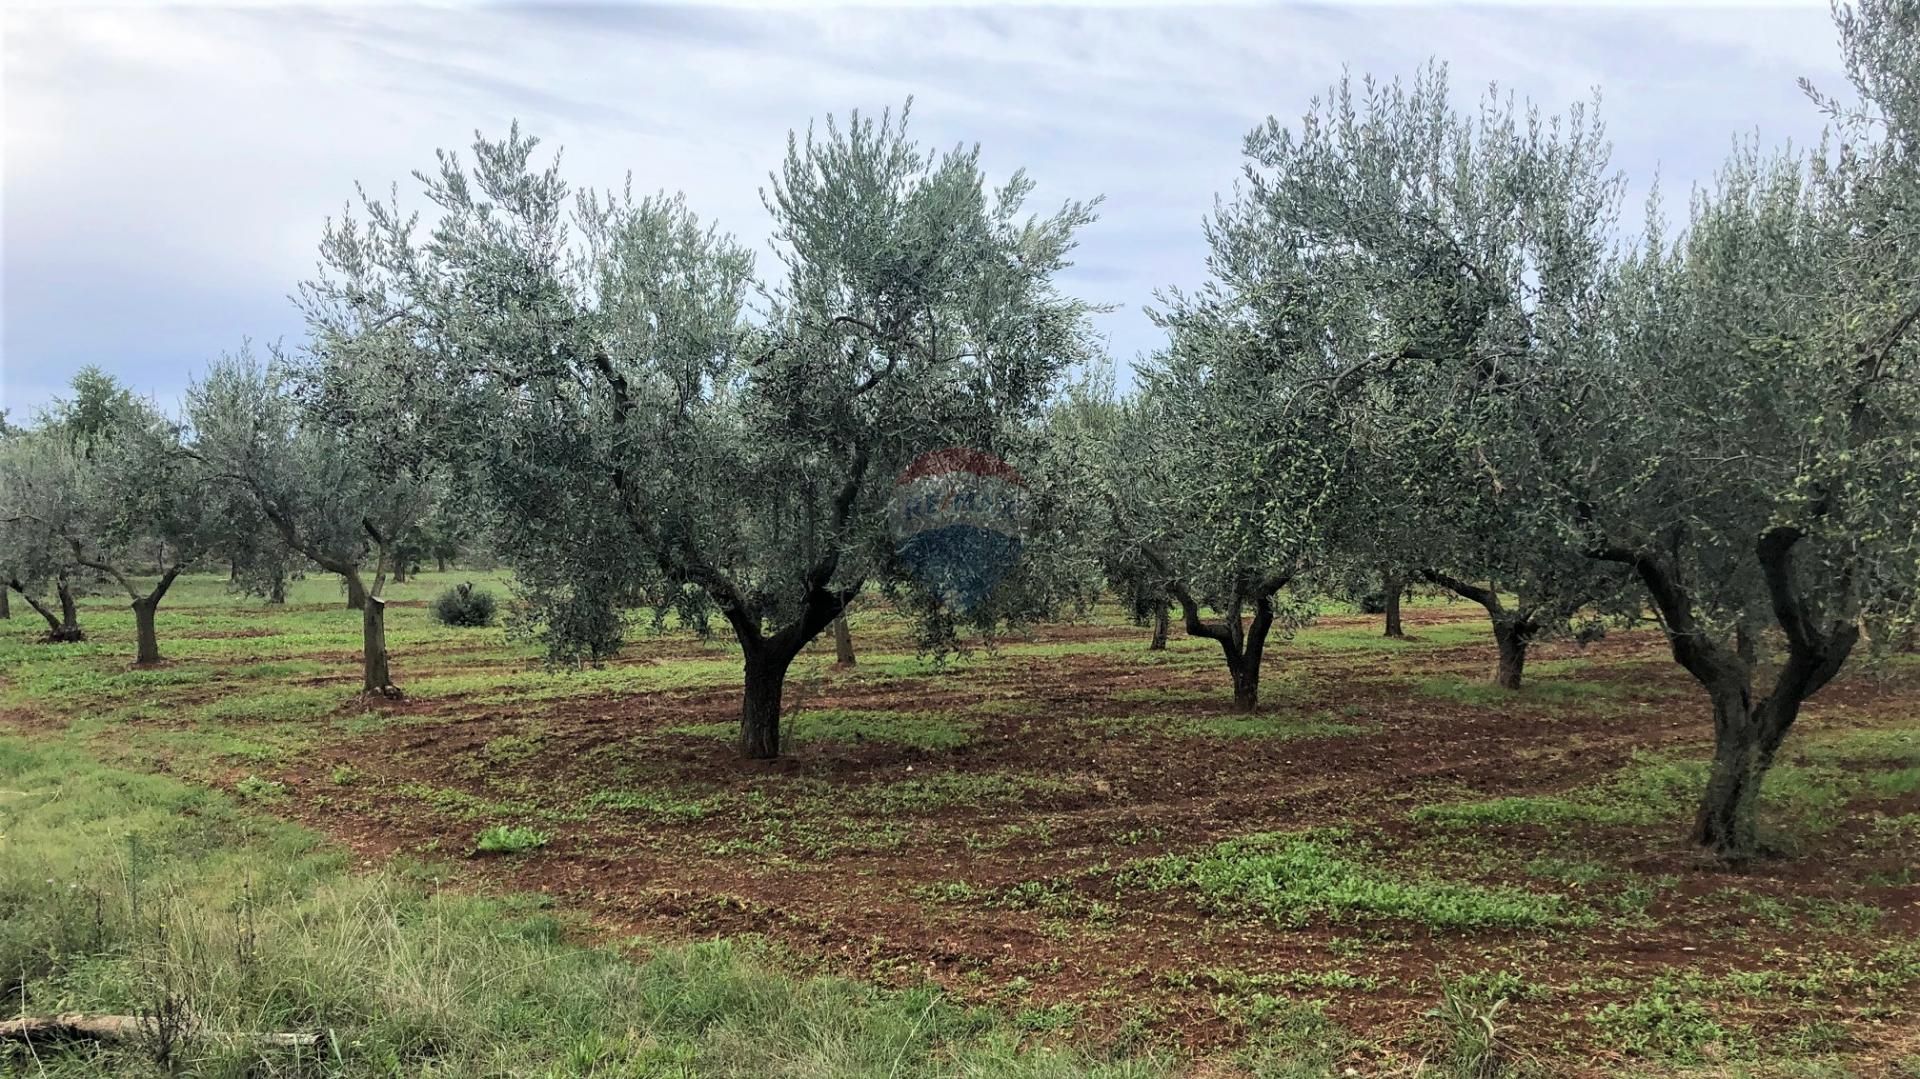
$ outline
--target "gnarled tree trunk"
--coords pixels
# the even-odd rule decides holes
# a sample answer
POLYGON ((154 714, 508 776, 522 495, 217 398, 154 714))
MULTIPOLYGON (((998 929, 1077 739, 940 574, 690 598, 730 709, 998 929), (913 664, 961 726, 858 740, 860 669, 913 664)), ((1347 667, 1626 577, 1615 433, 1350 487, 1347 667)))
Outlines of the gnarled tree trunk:
POLYGON ((67 642, 77 642, 85 639, 85 635, 78 622, 76 601, 66 574, 62 572, 57 579, 57 593, 61 608, 61 620, 55 639, 67 642))
POLYGON ((367 591, 363 582, 356 573, 344 574, 346 585, 346 605, 348 609, 357 610, 363 610, 367 597, 367 591))
POLYGON ((1421 573, 1425 579, 1479 604, 1487 611, 1492 624, 1499 660, 1492 682, 1499 687, 1516 691, 1521 688, 1528 648, 1541 629, 1537 608, 1522 602, 1519 611, 1506 609, 1492 583, 1484 588, 1437 571, 1428 570, 1421 573))
POLYGON ((11 620, 10 600, 11 590, 10 585, 0 585, 0 620, 11 620))
POLYGON ((1242 713, 1252 713, 1257 710, 1261 669, 1261 663, 1258 655, 1251 657, 1244 655, 1236 657, 1228 653, 1228 663, 1232 679, 1235 711, 1242 713))
POLYGON ((175 566, 164 568, 160 579, 155 588, 145 596, 136 595, 131 604, 135 619, 137 640, 136 665, 146 666, 159 663, 162 659, 157 643, 156 618, 158 607, 182 567, 175 566))
MULTIPOLYGON (((83 635, 67 636, 67 632, 58 616, 25 589, 24 584, 17 580, 10 580, 7 587, 18 592, 31 608, 45 620, 48 626, 47 640, 53 642, 70 642, 84 639, 83 635)), ((77 628, 72 632, 78 633, 77 628)))
POLYGON ((1169 622, 1169 609, 1163 602, 1155 608, 1153 623, 1153 634, 1149 646, 1149 651, 1157 651, 1166 650, 1168 644, 1169 622))
POLYGON ((1754 665, 1750 641, 1743 632, 1736 634, 1731 645, 1699 623, 1692 596, 1673 567, 1654 552, 1613 547, 1600 548, 1592 556, 1633 566, 1658 608, 1674 659, 1706 689, 1713 707, 1716 751, 1695 820, 1692 839, 1725 861, 1738 864, 1761 854, 1757 811, 1763 780, 1803 704, 1839 672, 1859 638, 1858 621, 1842 620, 1823 626, 1816 624, 1795 583, 1791 554, 1802 533, 1790 526, 1771 528, 1756 541, 1755 555, 1767 584, 1773 615, 1787 641, 1787 654, 1766 697, 1755 702, 1752 687, 1754 665))
POLYGON ((1722 686, 1708 689, 1714 710, 1715 750, 1708 782, 1696 813, 1693 841, 1724 857, 1736 860, 1751 857, 1759 848, 1757 808, 1763 778, 1784 728, 1769 738, 1768 724, 1757 715, 1744 680, 1730 677, 1722 686))
POLYGON ((1203 621, 1196 601, 1186 587, 1175 585, 1169 588, 1181 606, 1185 627, 1189 635, 1214 640, 1220 645, 1232 678, 1235 711, 1250 713, 1256 711, 1264 648, 1274 620, 1273 595, 1291 579, 1289 574, 1257 580, 1250 586, 1243 582, 1237 586, 1220 625, 1209 625, 1203 621), (1243 620, 1241 612, 1249 598, 1254 602, 1254 614, 1250 622, 1243 620))
POLYGON ((792 657, 762 649, 748 655, 745 662, 740 747, 742 755, 751 759, 772 759, 779 756, 781 748, 780 723, 784 682, 792 657))

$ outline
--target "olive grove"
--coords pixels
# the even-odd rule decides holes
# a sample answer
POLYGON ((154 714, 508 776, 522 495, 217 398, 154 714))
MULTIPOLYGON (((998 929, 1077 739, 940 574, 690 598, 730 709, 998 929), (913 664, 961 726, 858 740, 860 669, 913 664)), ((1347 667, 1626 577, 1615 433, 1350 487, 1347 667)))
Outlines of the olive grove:
POLYGON ((218 563, 233 588, 284 601, 287 580, 312 568, 338 576, 361 619, 364 690, 397 695, 386 649, 384 584, 475 547, 499 553, 516 582, 512 621, 557 663, 602 663, 637 626, 731 635, 742 665, 738 750, 750 759, 779 757, 787 673, 830 626, 843 664, 854 663, 847 611, 856 600, 906 613, 927 650, 1113 595, 1165 647, 1169 618, 1220 649, 1237 710, 1257 709, 1267 650, 1313 617, 1323 596, 1383 592, 1391 636, 1407 588, 1437 589, 1483 606, 1491 623, 1495 685, 1519 692, 1533 643, 1651 617, 1711 708, 1714 748, 1693 838, 1731 862, 1764 852, 1757 798, 1802 707, 1860 651, 1912 631, 1920 594, 1920 8, 1892 0, 1836 9, 1850 90, 1806 89, 1832 134, 1809 152, 1744 141, 1671 223, 1654 199, 1643 227, 1621 235, 1621 177, 1593 103, 1552 114, 1493 91, 1466 107, 1438 63, 1399 83, 1341 79, 1290 125, 1271 118, 1246 136, 1241 179, 1204 222, 1205 283, 1160 294, 1147 312, 1166 339, 1117 378, 1065 276, 1098 200, 1030 210, 1034 181, 1018 170, 993 185, 979 147, 929 148, 910 137, 905 109, 794 132, 763 189, 772 265, 673 195, 577 189, 519 126, 418 172, 414 191, 358 200, 323 232, 318 275, 298 286, 309 339, 263 364, 246 351, 210 364, 174 418, 93 370, 26 427, 0 420, 0 575, 63 642, 82 639, 75 594, 110 583, 129 597, 141 665, 161 660, 155 614, 178 574, 218 563), (952 604, 903 554, 889 509, 921 461, 956 448, 979 454, 1021 491, 1021 556, 981 604, 952 604))

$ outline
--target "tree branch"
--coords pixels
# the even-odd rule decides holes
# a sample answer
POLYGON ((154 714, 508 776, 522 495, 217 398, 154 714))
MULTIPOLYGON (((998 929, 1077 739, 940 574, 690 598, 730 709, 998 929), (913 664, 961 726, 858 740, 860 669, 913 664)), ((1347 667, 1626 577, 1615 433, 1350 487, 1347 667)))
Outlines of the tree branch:
POLYGON ((1483 606, 1492 614, 1503 614, 1503 607, 1496 591, 1490 588, 1482 588, 1436 570, 1426 569, 1419 572, 1423 578, 1483 606))

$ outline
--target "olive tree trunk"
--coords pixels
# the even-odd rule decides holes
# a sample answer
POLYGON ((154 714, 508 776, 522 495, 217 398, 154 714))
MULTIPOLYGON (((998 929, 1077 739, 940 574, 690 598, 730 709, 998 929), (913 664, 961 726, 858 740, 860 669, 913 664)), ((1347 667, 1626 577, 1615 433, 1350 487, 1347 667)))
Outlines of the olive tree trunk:
POLYGON ((1395 575, 1387 575, 1384 582, 1385 596, 1384 608, 1385 614, 1384 636, 1390 638, 1404 638, 1402 619, 1402 595, 1405 590, 1405 581, 1395 575))
POLYGON ((1791 552, 1802 536, 1796 528, 1782 526, 1767 530, 1756 543, 1755 555, 1767 585, 1772 613, 1787 642, 1787 655, 1775 672, 1773 688, 1756 701, 1752 684, 1756 666, 1749 637, 1737 631, 1730 643, 1704 626, 1696 615, 1694 600, 1678 571, 1658 554, 1646 550, 1606 547, 1591 553, 1594 557, 1632 566, 1654 601, 1674 658, 1707 691, 1713 711, 1716 750, 1695 819, 1692 839, 1723 860, 1738 864, 1761 854, 1757 812, 1763 781, 1802 705, 1839 672, 1859 638, 1858 621, 1842 619, 1820 626, 1797 588, 1791 552))
POLYGON ((11 585, 0 586, 0 620, 11 620, 10 600, 11 585))
POLYGON ((1492 583, 1484 588, 1437 571, 1427 570, 1421 574, 1426 580, 1481 605, 1487 612, 1492 624, 1498 656, 1493 683, 1502 688, 1518 691, 1522 685, 1528 649, 1543 627, 1539 606, 1522 601, 1517 611, 1505 607, 1492 583))
POLYGON ((792 658, 763 652, 748 656, 745 663, 740 748, 742 755, 751 759, 772 759, 779 756, 781 748, 780 722, 785 678, 792 658))
POLYGON ((1168 607, 1163 603, 1157 607, 1154 613, 1153 633, 1149 646, 1149 651, 1159 651, 1166 650, 1168 643, 1169 624, 1170 620, 1168 607))
POLYGON ((346 605, 348 609, 357 610, 362 610, 366 604, 367 592, 364 583, 356 573, 344 575, 346 583, 346 605))
POLYGON ((856 657, 846 614, 842 613, 833 623, 836 659, 836 666, 849 667, 856 665, 856 657))
POLYGON ((183 567, 177 566, 164 568, 157 586, 144 596, 136 595, 131 604, 135 619, 137 644, 136 665, 144 666, 161 663, 162 657, 157 643, 156 620, 157 611, 162 600, 183 567))
POLYGON ((142 601, 135 601, 132 605, 135 621, 137 642, 136 665, 144 666, 158 664, 162 658, 157 644, 156 619, 157 611, 155 605, 142 601))
POLYGON ((1243 656, 1236 658, 1229 654, 1228 661, 1232 679, 1235 712, 1250 713, 1257 711, 1261 670, 1260 656, 1256 653, 1253 657, 1243 656))
POLYGON ((1201 616, 1198 604, 1184 586, 1173 586, 1171 590, 1182 608, 1184 624, 1189 635, 1214 640, 1220 645, 1231 676, 1236 712, 1249 713, 1256 711, 1264 649, 1275 618, 1272 596, 1290 580, 1290 575, 1279 575, 1236 587, 1220 624, 1207 624, 1201 616), (1242 613, 1248 600, 1253 602, 1254 614, 1250 621, 1243 620, 1242 613))
POLYGON ((749 759, 772 759, 781 755, 781 712, 785 678, 794 659, 814 639, 841 617, 857 589, 834 590, 823 583, 831 579, 833 562, 815 569, 799 617, 775 633, 767 634, 756 616, 735 605, 724 609, 742 647, 744 684, 741 718, 740 752, 749 759))
POLYGON ((67 576, 62 572, 57 581, 57 592, 61 610, 61 620, 56 639, 63 641, 74 642, 84 640, 85 635, 78 622, 76 601, 67 576))
POLYGON ((1696 814, 1693 841, 1727 857, 1746 858, 1759 850, 1758 799, 1764 776, 1779 738, 1768 739, 1765 724, 1758 722, 1745 688, 1729 684, 1709 693, 1712 702, 1715 733, 1715 749, 1708 781, 1696 814))
POLYGON ((399 696, 399 690, 391 681, 384 623, 385 601, 377 595, 367 595, 362 608, 363 648, 363 692, 385 696, 399 696))
POLYGON ((8 585, 13 591, 17 591, 32 609, 46 621, 48 628, 46 639, 52 642, 70 642, 84 639, 83 635, 79 635, 77 627, 70 631, 63 626, 61 618, 25 589, 24 584, 17 580, 10 580, 8 585), (69 636, 69 631, 76 635, 69 636))
POLYGON ((1517 691, 1522 688, 1524 670, 1529 648, 1540 627, 1525 617, 1501 615, 1494 618, 1494 633, 1498 654, 1498 664, 1493 682, 1501 688, 1517 691))

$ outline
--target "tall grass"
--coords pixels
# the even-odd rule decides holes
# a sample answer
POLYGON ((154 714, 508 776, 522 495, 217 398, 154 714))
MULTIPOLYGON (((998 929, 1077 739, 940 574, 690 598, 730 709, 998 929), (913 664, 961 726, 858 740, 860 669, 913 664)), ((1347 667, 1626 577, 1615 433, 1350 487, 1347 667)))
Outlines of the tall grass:
POLYGON ((297 827, 256 818, 223 796, 168 779, 109 770, 70 750, 0 737, 0 982, 7 1014, 75 1012, 172 1016, 131 1045, 0 1048, 0 1075, 614 1076, 919 1076, 1142 1077, 1168 1074, 1164 1060, 1100 1060, 1071 1049, 1031 1045, 1002 1017, 956 1005, 935 990, 888 991, 834 978, 795 979, 776 972, 746 946, 722 942, 647 949, 639 960, 619 948, 583 946, 539 898, 490 899, 435 890, 424 866, 353 875, 347 858, 297 827), (262 1031, 315 1032, 314 1047, 273 1047, 225 1034, 262 1031))

